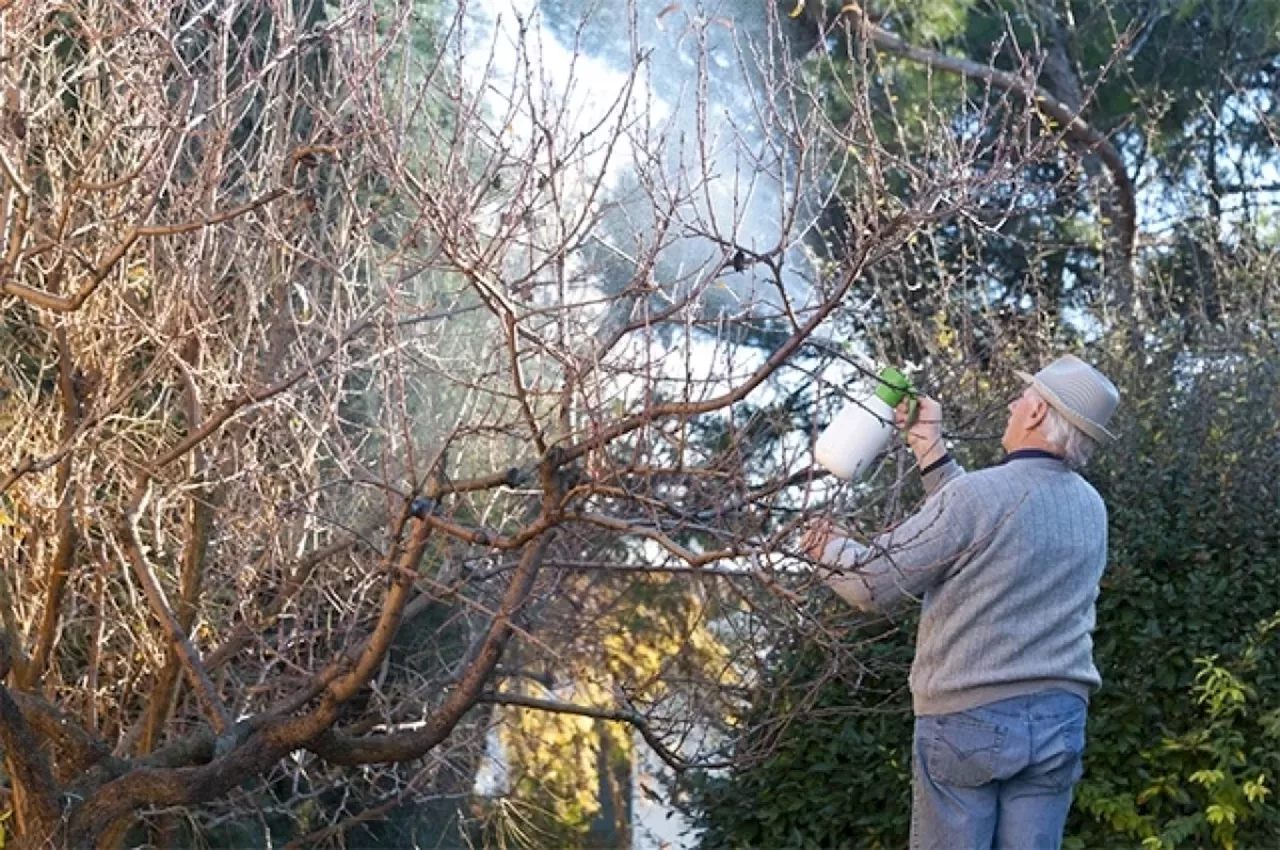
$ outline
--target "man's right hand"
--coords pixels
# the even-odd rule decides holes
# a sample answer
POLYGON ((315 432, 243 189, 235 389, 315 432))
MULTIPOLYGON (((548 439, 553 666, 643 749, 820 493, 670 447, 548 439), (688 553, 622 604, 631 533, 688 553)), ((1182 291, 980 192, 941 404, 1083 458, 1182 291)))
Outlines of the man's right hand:
POLYGON ((916 398, 918 407, 915 422, 907 429, 910 399, 906 399, 896 408, 896 419, 898 427, 906 430, 906 440, 916 457, 919 465, 922 469, 939 460, 947 453, 942 430, 942 407, 937 401, 929 397, 921 395, 916 398))

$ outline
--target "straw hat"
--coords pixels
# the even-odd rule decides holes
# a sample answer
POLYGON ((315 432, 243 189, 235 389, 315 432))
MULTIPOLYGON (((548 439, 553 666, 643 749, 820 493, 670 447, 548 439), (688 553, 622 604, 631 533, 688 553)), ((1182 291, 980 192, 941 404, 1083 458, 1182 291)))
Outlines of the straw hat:
POLYGON ((1073 425, 1100 443, 1115 438, 1106 427, 1119 401, 1119 392, 1113 383, 1103 374, 1074 355, 1065 355, 1046 366, 1034 375, 1016 370, 1017 377, 1032 385, 1047 402, 1073 425))

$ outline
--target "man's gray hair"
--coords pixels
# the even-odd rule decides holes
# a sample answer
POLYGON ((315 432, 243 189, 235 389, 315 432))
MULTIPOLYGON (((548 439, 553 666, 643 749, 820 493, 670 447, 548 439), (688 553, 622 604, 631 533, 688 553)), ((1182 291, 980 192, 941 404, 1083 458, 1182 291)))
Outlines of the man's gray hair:
MULTIPOLYGON (((1047 413, 1041 427, 1046 440, 1060 449, 1067 466, 1074 469, 1084 468, 1093 452, 1098 446, 1098 442, 1071 423, 1055 408, 1046 401, 1047 413)), ((1043 396, 1034 389, 1030 388, 1031 393, 1043 400, 1043 396)))

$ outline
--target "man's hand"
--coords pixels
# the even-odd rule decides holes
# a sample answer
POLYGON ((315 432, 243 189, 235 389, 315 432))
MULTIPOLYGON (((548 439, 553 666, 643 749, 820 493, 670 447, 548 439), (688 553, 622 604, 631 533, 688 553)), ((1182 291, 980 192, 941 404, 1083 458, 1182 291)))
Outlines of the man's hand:
POLYGON ((812 560, 820 562, 831 539, 835 534, 834 525, 830 518, 825 517, 812 522, 806 529, 800 545, 803 550, 812 560))
MULTIPOLYGON (((916 457, 919 465, 922 469, 939 460, 946 454, 946 448, 943 438, 941 405, 934 399, 922 395, 917 397, 918 408, 916 420, 906 432, 906 440, 916 457)), ((900 429, 907 428, 910 399, 905 399, 896 409, 896 423, 900 429)))

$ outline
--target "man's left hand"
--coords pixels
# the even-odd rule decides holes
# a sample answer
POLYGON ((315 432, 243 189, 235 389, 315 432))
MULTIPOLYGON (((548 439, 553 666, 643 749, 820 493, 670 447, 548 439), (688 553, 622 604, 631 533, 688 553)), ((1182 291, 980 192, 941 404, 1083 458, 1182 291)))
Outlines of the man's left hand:
POLYGON ((835 534, 834 524, 830 518, 824 517, 809 524, 801 541, 801 547, 810 558, 820 562, 831 539, 835 534))

